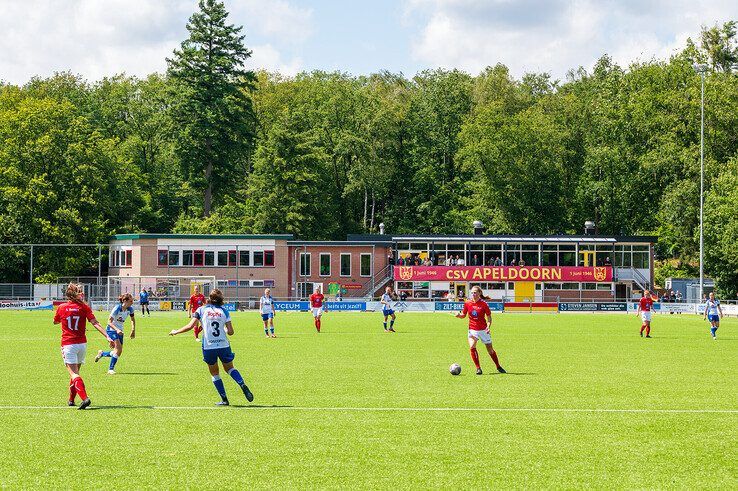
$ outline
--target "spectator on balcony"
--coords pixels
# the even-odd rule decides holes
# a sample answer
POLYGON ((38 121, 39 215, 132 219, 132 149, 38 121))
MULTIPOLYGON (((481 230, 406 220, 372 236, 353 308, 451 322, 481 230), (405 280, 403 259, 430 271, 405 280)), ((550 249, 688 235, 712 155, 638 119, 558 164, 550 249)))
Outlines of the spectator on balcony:
POLYGON ((471 261, 471 265, 474 266, 478 266, 480 265, 480 261, 478 255, 476 254, 474 254, 471 261))
POLYGON ((521 261, 520 259, 518 266, 523 267, 527 264, 525 262, 521 257, 521 261))
POLYGON ((465 265, 465 261, 463 257, 459 257, 459 255, 456 255, 456 265, 459 266, 463 266, 465 265))
POLYGON ((404 265, 404 260, 402 256, 400 255, 397 260, 396 264, 400 266, 404 265))
POLYGON ((495 257, 493 264, 495 266, 502 266, 502 261, 500 257, 498 256, 499 257, 495 257))
POLYGON ((612 266, 612 264, 611 260, 609 256, 608 255, 605 259, 604 264, 606 266, 612 266))
POLYGON ((444 263, 446 267, 447 266, 451 266, 452 257, 449 254, 445 259, 444 263))
POLYGON ((450 266, 455 266, 457 265, 457 261, 455 257, 452 255, 450 255, 450 266))
POLYGON ((512 260, 511 260, 509 265, 513 267, 516 266, 516 261, 514 257, 513 256, 512 260))

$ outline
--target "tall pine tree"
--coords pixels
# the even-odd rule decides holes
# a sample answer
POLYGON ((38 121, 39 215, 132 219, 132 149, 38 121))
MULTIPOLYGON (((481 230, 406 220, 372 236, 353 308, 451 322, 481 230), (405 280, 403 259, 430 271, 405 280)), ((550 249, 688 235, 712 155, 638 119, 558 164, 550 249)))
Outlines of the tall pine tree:
POLYGON ((223 3, 213 0, 199 0, 199 10, 190 17, 187 27, 190 35, 174 53, 173 58, 167 59, 168 71, 177 93, 172 113, 178 132, 177 152, 185 172, 193 184, 204 193, 202 210, 205 217, 209 216, 213 205, 214 192, 227 187, 238 177, 237 170, 243 168, 253 141, 256 122, 249 93, 255 81, 254 72, 244 69, 244 63, 252 53, 243 44, 242 27, 226 24, 228 14, 223 3))

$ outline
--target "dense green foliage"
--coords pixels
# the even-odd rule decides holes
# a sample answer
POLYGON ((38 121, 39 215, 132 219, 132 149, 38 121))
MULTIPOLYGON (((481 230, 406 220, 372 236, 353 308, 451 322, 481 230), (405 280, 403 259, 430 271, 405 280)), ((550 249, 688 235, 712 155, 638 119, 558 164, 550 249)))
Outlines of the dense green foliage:
MULTIPOLYGON (((706 272, 716 277, 723 294, 734 296, 738 289, 738 269, 724 258, 738 240, 738 209, 729 192, 736 166, 727 164, 738 155, 738 78, 731 67, 738 57, 735 23, 703 29, 701 37, 668 60, 654 60, 620 68, 604 55, 591 72, 573 69, 563 82, 544 74, 528 74, 517 80, 500 64, 474 76, 455 70, 427 70, 411 78, 386 72, 363 76, 320 72, 302 73, 292 78, 262 72, 254 75, 243 67, 250 54, 238 27, 229 26, 222 3, 203 0, 188 24, 190 35, 169 61, 169 73, 141 79, 119 75, 92 84, 66 73, 16 86, 0 85, 0 240, 4 242, 104 242, 115 232, 291 232, 305 239, 344 239, 346 233, 375 232, 382 221, 391 233, 467 233, 473 219, 483 219, 489 231, 500 233, 579 233, 585 220, 594 219, 602 234, 658 234, 658 258, 694 262, 698 253, 700 77, 692 69, 693 62, 707 62, 705 122, 706 212, 720 227, 709 230, 706 272)), ((2 250, 0 273, 7 282, 28 273, 22 251, 2 250)), ((41 251, 40 272, 61 273, 77 268, 73 260, 56 268, 61 252, 41 251)))
POLYGON ((673 489, 737 489, 738 415, 736 403, 738 361, 737 318, 723 319, 716 343, 710 339, 707 323, 692 315, 655 315, 652 340, 638 337, 639 317, 622 314, 495 314, 492 327, 495 346, 507 374, 498 374, 483 348, 479 353, 484 376, 475 376, 466 340, 466 322, 442 313, 399 313, 394 334, 383 333, 380 313, 326 313, 321 334, 315 334, 310 313, 279 313, 275 319, 277 339, 264 339, 259 313, 233 313, 235 364, 256 396, 250 406, 229 376, 221 373, 232 407, 215 408, 218 396, 191 332, 172 338, 167 333, 187 322, 185 313, 158 313, 138 319, 136 339, 127 339, 114 376, 106 375, 108 358, 92 363, 95 352, 108 346, 96 331, 89 332, 87 360, 81 371, 93 404, 85 413, 66 407, 68 375, 59 358, 59 328, 51 326, 51 312, 4 312, 0 312, 0 345, 16 345, 19 326, 23 326, 23 349, 34 361, 22 364, 9 348, 0 357, 0 370, 20 382, 6 384, 0 402, 0 473, 3 489, 63 489, 82 479, 88 488, 143 489, 439 489, 673 489), (461 376, 451 376, 447 369, 454 362, 462 364, 461 376))

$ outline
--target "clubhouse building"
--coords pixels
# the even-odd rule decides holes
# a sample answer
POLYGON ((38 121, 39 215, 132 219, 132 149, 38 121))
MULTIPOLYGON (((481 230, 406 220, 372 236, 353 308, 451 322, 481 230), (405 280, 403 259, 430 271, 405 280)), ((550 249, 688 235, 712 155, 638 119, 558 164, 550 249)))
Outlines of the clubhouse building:
POLYGON ((359 298, 376 297, 388 284, 408 299, 421 301, 464 298, 472 286, 479 285, 487 296, 498 300, 537 302, 571 301, 602 302, 631 299, 653 284, 653 246, 657 238, 646 236, 558 235, 542 236, 484 234, 478 226, 472 235, 349 235, 345 241, 301 241, 288 234, 244 235, 121 234, 110 240, 109 277, 146 277, 143 285, 155 290, 168 277, 213 277, 228 298, 241 300, 258 298, 267 286, 278 299, 305 299, 319 284, 328 297, 359 298))

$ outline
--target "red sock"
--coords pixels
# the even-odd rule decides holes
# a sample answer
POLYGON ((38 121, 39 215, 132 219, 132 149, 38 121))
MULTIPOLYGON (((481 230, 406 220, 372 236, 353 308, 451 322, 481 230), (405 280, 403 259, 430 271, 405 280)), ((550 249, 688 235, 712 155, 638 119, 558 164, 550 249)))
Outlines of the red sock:
POLYGON ((643 332, 646 328, 645 324, 642 324, 640 331, 641 335, 643 332))
POLYGON ((70 379, 69 384, 69 400, 70 402, 74 402, 75 398, 76 398, 77 392, 76 388, 75 388, 73 379, 70 379))
POLYGON ((470 351, 472 359, 477 369, 479 369, 480 365, 478 353, 476 348, 470 348, 470 351))
POLYGON ((501 367, 500 366, 498 358, 495 350, 492 350, 490 354, 491 357, 497 368, 501 367))
POLYGON ((73 380, 73 384, 76 391, 79 395, 82 400, 88 399, 84 383, 81 377, 78 377, 73 380))
POLYGON ((321 326, 321 321, 319 318, 317 321, 317 329, 319 333, 321 326))
POLYGON ((194 330, 194 335, 195 339, 198 339, 199 334, 202 330, 203 329, 199 327, 195 327, 194 330))
POLYGON ((320 332, 320 321, 316 318, 314 318, 314 324, 316 328, 317 332, 320 332))
POLYGON ((650 325, 648 326, 646 326, 646 335, 649 336, 650 334, 650 325))

